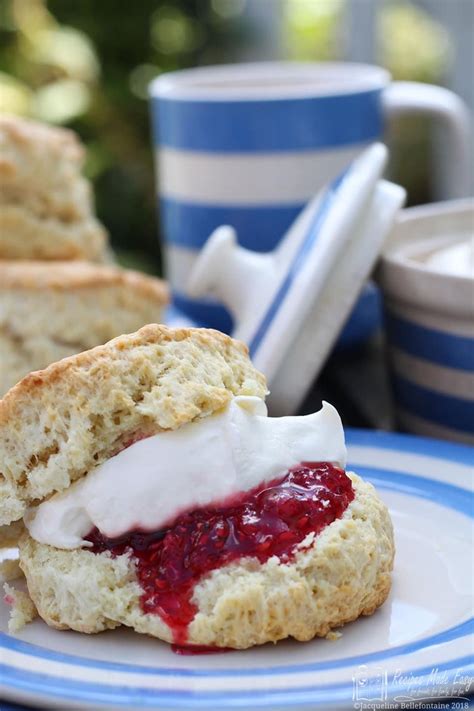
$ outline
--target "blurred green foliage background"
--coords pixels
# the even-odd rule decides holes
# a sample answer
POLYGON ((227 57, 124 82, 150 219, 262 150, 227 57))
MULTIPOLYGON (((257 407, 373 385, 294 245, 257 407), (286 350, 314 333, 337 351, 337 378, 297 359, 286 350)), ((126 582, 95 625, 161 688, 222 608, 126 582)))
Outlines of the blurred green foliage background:
MULTIPOLYGON (((68 126, 79 132, 88 149, 86 172, 94 182, 98 215, 110 231, 114 247, 120 251, 126 263, 153 272, 160 270, 160 254, 156 223, 156 203, 147 96, 147 83, 160 73, 190 66, 243 60, 247 48, 258 44, 259 39, 244 0, 140 0, 132 3, 127 0, 0 0, 0 110, 68 126)), ((450 55, 450 39, 440 25, 408 2, 385 2, 379 15, 378 38, 378 60, 398 78, 441 83, 450 55)), ((282 8, 282 50, 289 59, 334 59, 343 58, 343 19, 348 0, 285 0, 282 8)), ((409 187, 412 203, 429 200, 428 142, 423 124, 408 118, 394 127, 395 148, 403 148, 404 161, 393 166, 395 177, 409 187)))

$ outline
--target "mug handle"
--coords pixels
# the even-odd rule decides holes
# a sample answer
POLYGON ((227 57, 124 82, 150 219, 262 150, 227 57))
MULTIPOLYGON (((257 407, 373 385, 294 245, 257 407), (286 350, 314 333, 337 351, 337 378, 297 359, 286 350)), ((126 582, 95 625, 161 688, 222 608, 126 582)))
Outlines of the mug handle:
POLYGON ((437 166, 435 187, 436 199, 449 199, 463 197, 469 194, 470 184, 470 134, 469 111, 460 97, 446 88, 423 83, 398 81, 389 85, 383 93, 383 102, 385 113, 389 118, 404 115, 427 115, 438 119, 443 128, 443 136, 436 147, 437 166))

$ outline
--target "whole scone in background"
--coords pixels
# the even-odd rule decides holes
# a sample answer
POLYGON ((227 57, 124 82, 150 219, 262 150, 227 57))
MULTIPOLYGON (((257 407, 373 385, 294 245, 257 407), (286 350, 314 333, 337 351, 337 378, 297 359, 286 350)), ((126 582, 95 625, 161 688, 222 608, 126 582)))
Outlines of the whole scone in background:
POLYGON ((35 262, 17 261, 0 262, 0 397, 29 372, 42 369, 55 361, 104 343, 117 336, 137 329, 148 323, 161 321, 163 310, 168 301, 168 289, 163 281, 131 271, 84 262, 35 262))
POLYGON ((0 118, 0 259, 74 260, 79 259, 97 262, 111 261, 106 231, 95 217, 90 184, 81 174, 84 158, 84 148, 74 132, 15 117, 5 116, 0 118))
MULTIPOLYGON (((98 464, 106 460, 137 434, 154 434, 218 412, 236 395, 266 396, 265 378, 252 367, 245 346, 215 331, 168 328, 150 325, 131 335, 118 338, 104 346, 57 363, 41 373, 32 374, 10 391, 0 405, 0 460, 4 479, 0 481, 0 525, 20 518, 28 506, 64 489, 98 464)), ((198 611, 189 628, 188 643, 243 648, 292 636, 301 641, 328 634, 331 629, 363 615, 369 615, 385 601, 390 589, 394 550, 393 533, 389 513, 372 486, 350 473, 356 495, 340 519, 336 519, 316 537, 310 535, 301 543, 293 559, 283 564, 274 556, 262 565, 254 558, 244 558, 205 575, 195 587, 193 599, 198 611)), ((94 554, 86 549, 63 550, 34 541, 27 533, 20 539, 20 563, 27 579, 28 589, 41 617, 53 627, 91 633, 123 625, 170 642, 173 633, 159 615, 143 613, 140 604, 141 589, 136 578, 134 561, 127 555, 94 554)))

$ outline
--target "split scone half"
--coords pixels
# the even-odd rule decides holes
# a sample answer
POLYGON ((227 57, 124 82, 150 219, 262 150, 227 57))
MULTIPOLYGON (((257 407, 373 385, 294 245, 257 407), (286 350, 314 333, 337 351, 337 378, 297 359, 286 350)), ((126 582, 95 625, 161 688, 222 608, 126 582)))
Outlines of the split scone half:
POLYGON ((0 259, 72 260, 79 259, 96 262, 110 261, 107 233, 95 216, 90 184, 83 176, 84 149, 75 133, 70 130, 12 116, 2 116, 0 123, 0 259))
POLYGON ((345 448, 341 422, 336 411, 326 402, 318 413, 301 417, 268 418, 264 402, 266 386, 263 376, 252 367, 245 346, 216 331, 149 326, 28 376, 0 400, 0 526, 23 518, 27 531, 20 540, 20 565, 26 577, 29 594, 43 620, 53 627, 93 633, 122 625, 179 645, 243 648, 291 637, 305 641, 376 610, 389 594, 394 550, 392 527, 388 512, 371 485, 345 470, 345 448))
POLYGON ((63 358, 105 343, 120 334, 134 331, 148 323, 161 321, 164 308, 168 302, 168 290, 164 281, 132 271, 84 262, 0 261, 0 397, 29 372, 42 369, 63 358))

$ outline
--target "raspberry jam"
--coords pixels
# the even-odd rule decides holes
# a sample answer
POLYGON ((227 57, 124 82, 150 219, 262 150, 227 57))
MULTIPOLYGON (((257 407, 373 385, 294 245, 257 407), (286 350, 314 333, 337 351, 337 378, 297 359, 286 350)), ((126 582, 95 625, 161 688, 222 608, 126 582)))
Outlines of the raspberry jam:
POLYGON ((239 495, 221 507, 214 506, 187 512, 179 516, 172 527, 149 533, 131 532, 116 538, 105 538, 96 528, 85 538, 94 545, 89 550, 98 553, 108 550, 115 556, 130 551, 135 558, 137 577, 142 588, 141 607, 145 613, 159 614, 172 630, 174 642, 179 645, 186 644, 188 627, 198 610, 192 601, 194 587, 205 574, 243 557, 254 557, 263 563, 273 556, 278 556, 282 562, 289 562, 296 547, 310 533, 317 534, 334 520, 340 517, 354 497, 352 483, 343 470, 328 463, 304 462, 290 469, 285 476, 256 489, 239 495))

